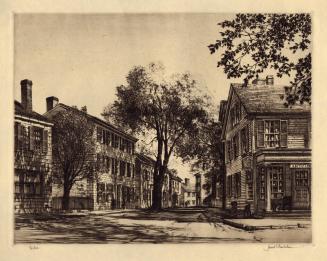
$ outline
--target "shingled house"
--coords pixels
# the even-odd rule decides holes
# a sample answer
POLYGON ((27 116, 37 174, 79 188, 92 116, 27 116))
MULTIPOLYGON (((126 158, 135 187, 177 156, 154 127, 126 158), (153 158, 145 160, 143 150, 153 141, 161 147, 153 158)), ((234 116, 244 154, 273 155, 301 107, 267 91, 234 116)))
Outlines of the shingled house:
POLYGON ((250 204, 252 209, 269 211, 283 209, 310 209, 311 205, 311 110, 310 105, 306 104, 287 107, 283 98, 285 91, 290 91, 287 87, 274 85, 272 76, 265 79, 259 79, 245 88, 240 84, 231 84, 224 118, 223 131, 223 138, 225 145, 226 181, 227 194, 226 199, 227 207, 231 207, 231 202, 236 201, 239 209, 243 209, 246 204, 250 204))
MULTIPOLYGON (((135 193, 137 186, 135 176, 135 144, 137 139, 109 123, 88 113, 84 106, 84 113, 95 125, 93 138, 96 139, 96 155, 94 155, 94 160, 101 168, 101 172, 96 179, 84 179, 76 183, 72 188, 70 194, 70 201, 69 203, 70 209, 86 209, 93 210, 119 208, 136 208, 136 197, 135 193)), ((58 102, 60 101, 55 97, 48 97, 46 101, 47 103, 47 112, 43 115, 50 120, 52 117, 62 110, 68 110, 77 109, 58 102)), ((61 187, 53 183, 53 208, 57 209, 61 209, 61 200, 63 192, 61 187)))
POLYGON ((14 102, 15 109, 14 120, 14 204, 15 212, 32 213, 46 211, 50 209, 51 199, 51 176, 52 156, 51 149, 52 123, 46 118, 34 111, 32 107, 32 81, 26 79, 21 81, 21 103, 17 101, 14 102))

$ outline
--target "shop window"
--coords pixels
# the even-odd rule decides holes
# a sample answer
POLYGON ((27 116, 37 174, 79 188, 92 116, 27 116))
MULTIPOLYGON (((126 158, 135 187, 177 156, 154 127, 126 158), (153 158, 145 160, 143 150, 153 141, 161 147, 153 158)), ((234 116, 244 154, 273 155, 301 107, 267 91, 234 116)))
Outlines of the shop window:
POLYGON ((271 198, 274 199, 281 198, 283 197, 284 189, 283 172, 283 168, 281 167, 270 167, 268 168, 267 169, 267 175, 270 175, 271 194, 271 198))
POLYGON ((295 171, 295 183, 296 187, 307 187, 308 185, 308 171, 304 170, 299 170, 295 171))

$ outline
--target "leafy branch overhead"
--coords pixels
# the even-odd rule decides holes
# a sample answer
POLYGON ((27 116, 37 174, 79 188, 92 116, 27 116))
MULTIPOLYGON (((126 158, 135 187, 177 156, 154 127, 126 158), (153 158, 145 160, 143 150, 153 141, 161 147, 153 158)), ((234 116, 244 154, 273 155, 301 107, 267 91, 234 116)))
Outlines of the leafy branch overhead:
POLYGON ((219 52, 219 59, 216 67, 223 67, 224 71, 228 78, 237 78, 244 77, 244 86, 248 85, 252 79, 256 78, 267 69, 275 69, 277 77, 289 76, 290 80, 291 92, 286 93, 286 105, 292 105, 298 102, 302 103, 307 102, 311 105, 311 18, 309 14, 237 14, 235 19, 224 21, 218 24, 222 28, 219 39, 214 43, 207 46, 212 54, 219 52))

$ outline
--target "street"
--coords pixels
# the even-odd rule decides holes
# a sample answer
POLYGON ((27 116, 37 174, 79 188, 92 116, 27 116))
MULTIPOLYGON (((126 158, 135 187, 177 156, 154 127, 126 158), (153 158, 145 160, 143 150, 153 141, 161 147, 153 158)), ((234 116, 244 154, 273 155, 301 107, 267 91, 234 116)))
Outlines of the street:
POLYGON ((210 218, 207 211, 203 209, 176 209, 178 210, 164 211, 157 213, 141 210, 118 211, 102 212, 92 212, 81 215, 78 214, 62 216, 54 215, 43 217, 42 216, 33 218, 21 216, 16 216, 15 243, 129 243, 220 243, 237 242, 256 243, 260 242, 265 243, 293 243, 291 242, 302 243, 311 242, 311 227, 303 228, 276 229, 249 231, 245 231, 222 223, 216 218, 210 218))

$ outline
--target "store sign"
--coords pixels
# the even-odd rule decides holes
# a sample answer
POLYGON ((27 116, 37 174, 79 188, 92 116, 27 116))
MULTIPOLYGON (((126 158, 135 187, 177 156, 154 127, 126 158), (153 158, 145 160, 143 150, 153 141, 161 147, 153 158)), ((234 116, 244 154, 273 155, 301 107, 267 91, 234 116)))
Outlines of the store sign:
POLYGON ((306 168, 310 168, 310 164, 290 164, 290 168, 301 169, 306 168))

